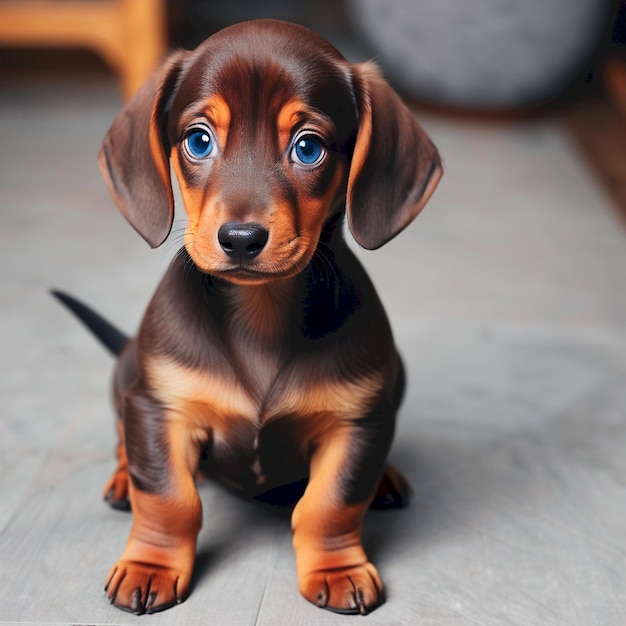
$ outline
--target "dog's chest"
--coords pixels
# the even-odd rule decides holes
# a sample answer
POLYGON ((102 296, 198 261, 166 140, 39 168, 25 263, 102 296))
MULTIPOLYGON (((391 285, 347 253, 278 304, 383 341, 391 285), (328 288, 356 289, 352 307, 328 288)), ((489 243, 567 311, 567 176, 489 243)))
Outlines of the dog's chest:
MULTIPOLYGON (((222 367, 215 370, 195 369, 171 362, 152 363, 152 387, 159 390, 159 400, 168 407, 174 419, 184 419, 190 429, 199 433, 199 439, 210 441, 204 465, 213 474, 249 493, 259 492, 286 481, 300 479, 307 469, 309 452, 320 434, 328 432, 335 425, 357 420, 367 414, 385 383, 382 376, 371 374, 349 380, 328 374, 333 368, 328 355, 294 358, 281 367, 271 362, 271 367, 278 370, 275 375, 257 378, 255 389, 249 388, 249 376, 238 376, 235 369, 225 360, 222 367)), ((268 363, 256 362, 266 367, 268 363)))
POLYGON ((251 495, 282 484, 300 479, 308 473, 309 454, 319 436, 348 421, 355 421, 366 415, 384 383, 380 376, 365 376, 355 381, 333 380, 319 376, 310 365, 296 362, 277 376, 273 385, 260 401, 249 394, 240 381, 232 390, 238 400, 236 405, 218 407, 214 404, 215 396, 206 400, 212 418, 209 461, 210 472, 251 495))
POLYGON ((365 373, 361 376, 342 376, 337 370, 337 364, 330 355, 323 353, 297 357, 281 362, 253 360, 259 365, 266 368, 268 372, 255 374, 257 384, 250 388, 249 381, 253 374, 247 373, 245 377, 225 359, 222 366, 211 370, 190 367, 165 358, 152 358, 147 368, 147 377, 156 399, 173 413, 180 416, 194 426, 220 432, 227 436, 231 425, 240 422, 250 424, 256 433, 271 423, 286 418, 310 424, 310 430, 316 430, 315 424, 328 419, 357 419, 367 413, 373 399, 378 396, 385 383, 383 373, 365 373))
POLYGON ((335 425, 357 420, 367 414, 386 383, 383 374, 373 374, 368 358, 359 363, 358 350, 348 354, 331 341, 319 343, 299 335, 301 320, 294 317, 302 308, 293 303, 293 294, 288 285, 284 288, 233 290, 213 314, 210 324, 195 326, 195 349, 202 357, 197 365, 190 365, 193 360, 152 356, 147 369, 148 382, 160 402, 168 407, 174 419, 183 419, 198 436, 198 440, 209 441, 204 465, 214 474, 250 493, 292 479, 299 479, 308 466, 308 455, 317 438, 335 425))

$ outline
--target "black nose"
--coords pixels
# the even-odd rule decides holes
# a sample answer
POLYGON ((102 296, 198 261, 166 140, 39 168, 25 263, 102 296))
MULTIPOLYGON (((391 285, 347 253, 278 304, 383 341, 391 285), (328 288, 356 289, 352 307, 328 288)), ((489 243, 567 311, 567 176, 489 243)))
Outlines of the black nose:
POLYGON ((228 256, 239 261, 244 261, 252 259, 262 251, 268 239, 269 233, 265 228, 253 223, 239 224, 241 223, 226 223, 218 230, 218 240, 221 247, 228 256))

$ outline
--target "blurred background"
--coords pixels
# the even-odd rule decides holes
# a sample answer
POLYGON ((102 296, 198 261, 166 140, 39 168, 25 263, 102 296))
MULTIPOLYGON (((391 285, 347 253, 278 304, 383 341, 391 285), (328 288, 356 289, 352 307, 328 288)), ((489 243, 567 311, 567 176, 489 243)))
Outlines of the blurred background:
MULTIPOLYGON (((169 49, 193 47, 218 29, 241 20, 270 16, 299 22, 326 36, 352 63, 373 58, 411 107, 443 156, 445 175, 427 207, 412 226, 376 253, 355 250, 374 281, 389 314, 411 380, 391 458, 408 477, 415 491, 410 509, 387 516, 372 513, 366 518, 365 537, 387 583, 389 602, 368 619, 370 624, 623 626, 626 622, 624 567, 626 560, 626 87, 626 0, 0 0, 0 481, 0 623, 134 624, 133 618, 107 605, 100 583, 125 544, 130 518, 104 507, 99 494, 113 466, 114 427, 107 396, 112 360, 48 294, 50 286, 72 292, 131 333, 183 236, 184 212, 180 211, 168 242, 152 252, 118 213, 100 177, 95 160, 103 137, 118 111, 169 49)), ((267 514, 208 483, 200 490, 207 516, 199 544, 199 567, 193 595, 182 606, 149 618, 153 624, 345 624, 348 618, 322 613, 298 598, 288 520, 267 514)))
POLYGON ((167 51, 180 47, 191 49, 210 34, 234 22, 262 17, 272 17, 299 22, 325 35, 353 62, 375 57, 393 86, 414 104, 442 114, 490 117, 562 114, 574 139, 622 207, 625 201, 624 180, 624 119, 626 108, 626 0, 531 0, 521 3, 514 0, 393 0, 231 0, 225 3, 212 0, 50 0, 0 1, 0 73, 5 93, 14 79, 36 81, 45 78, 91 80, 117 77, 121 97, 127 100, 167 51))

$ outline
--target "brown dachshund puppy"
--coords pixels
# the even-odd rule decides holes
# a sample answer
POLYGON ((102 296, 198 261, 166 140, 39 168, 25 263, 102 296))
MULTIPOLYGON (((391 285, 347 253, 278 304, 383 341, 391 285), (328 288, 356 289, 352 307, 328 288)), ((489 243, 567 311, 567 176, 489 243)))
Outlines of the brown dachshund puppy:
POLYGON ((417 217, 443 173, 437 150, 372 64, 350 65, 329 43, 305 28, 284 22, 263 20, 235 25, 212 36, 193 52, 176 52, 125 107, 105 137, 99 163, 111 193, 123 215, 153 248, 162 244, 171 230, 174 209, 170 162, 177 177, 188 218, 183 244, 148 306, 137 338, 122 345, 114 383, 119 423, 118 467, 104 493, 114 507, 132 503, 133 523, 127 547, 109 574, 106 591, 115 606, 138 613, 160 611, 184 600, 189 590, 202 513, 194 478, 199 470, 254 498, 291 482, 309 479, 291 517, 300 591, 311 603, 342 613, 368 613, 384 601, 383 584, 360 544, 362 520, 382 481, 382 490, 401 497, 406 486, 395 471, 384 472, 402 386, 402 371, 386 315, 367 275, 343 239, 344 214, 356 242, 371 250, 383 245, 417 217))

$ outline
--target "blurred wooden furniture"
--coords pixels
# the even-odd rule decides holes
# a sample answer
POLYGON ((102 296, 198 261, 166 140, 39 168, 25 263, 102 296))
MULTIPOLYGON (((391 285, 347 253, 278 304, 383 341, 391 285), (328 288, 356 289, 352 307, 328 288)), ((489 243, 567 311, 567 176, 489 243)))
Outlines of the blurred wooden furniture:
POLYGON ((604 78, 607 90, 613 102, 622 115, 626 117, 626 57, 620 58, 609 59, 605 65, 604 72, 604 78))
POLYGON ((86 48, 96 51, 120 76, 124 99, 128 99, 143 82, 167 50, 165 22, 165 0, 0 0, 0 45, 43 47, 49 46, 86 48))

